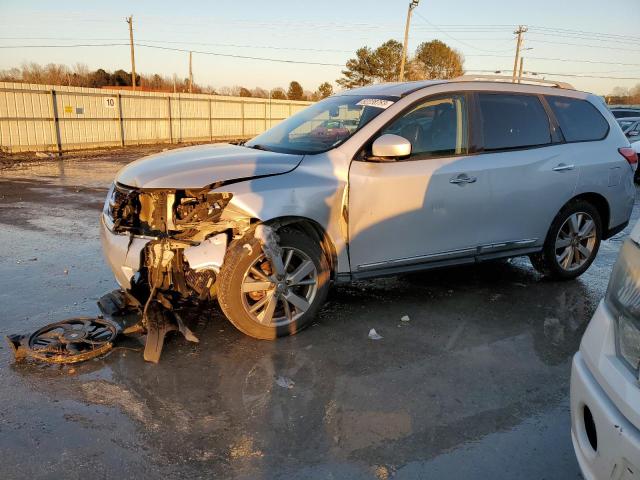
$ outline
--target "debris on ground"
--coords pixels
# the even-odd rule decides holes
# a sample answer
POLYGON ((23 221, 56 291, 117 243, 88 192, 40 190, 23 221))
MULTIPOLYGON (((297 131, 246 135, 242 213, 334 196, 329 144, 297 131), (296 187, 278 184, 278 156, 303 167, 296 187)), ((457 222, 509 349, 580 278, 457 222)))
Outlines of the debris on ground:
POLYGON ((68 319, 42 327, 32 334, 22 335, 9 335, 7 339, 14 352, 16 360, 37 360, 45 363, 68 364, 80 362, 96 358, 105 354, 112 350, 119 335, 134 335, 147 334, 144 357, 148 361, 158 363, 166 334, 172 331, 179 331, 190 342, 198 343, 198 339, 184 323, 178 314, 174 312, 170 303, 159 292, 152 296, 144 307, 131 293, 120 290, 116 290, 105 295, 98 300, 98 305, 103 314, 98 318, 82 317, 68 319))
POLYGON ((379 340, 383 338, 382 336, 378 334, 374 328, 370 329, 368 336, 370 340, 379 340))
POLYGON ((400 320, 403 322, 408 322, 410 321, 410 317, 407 315, 403 315, 405 316, 402 316, 400 320))
POLYGON ((295 382, 291 379, 287 377, 283 376, 278 376, 276 379, 276 384, 282 388, 291 389, 295 386, 295 382))
POLYGON ((116 323, 100 318, 79 317, 72 318, 46 325, 30 335, 11 335, 7 337, 9 345, 13 348, 16 360, 33 359, 48 363, 67 364, 85 361, 105 354, 113 348, 113 343, 120 332, 120 328, 116 323))

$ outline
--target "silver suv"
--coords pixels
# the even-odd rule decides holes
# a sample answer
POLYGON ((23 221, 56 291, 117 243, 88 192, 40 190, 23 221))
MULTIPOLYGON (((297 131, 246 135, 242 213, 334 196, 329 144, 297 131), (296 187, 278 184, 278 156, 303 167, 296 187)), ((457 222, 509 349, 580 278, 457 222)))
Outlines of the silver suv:
POLYGON ((559 86, 459 80, 427 81, 376 85, 343 92, 316 103, 241 146, 214 144, 169 151, 138 160, 120 171, 109 193, 102 217, 102 237, 105 254, 121 287, 147 305, 154 299, 165 305, 185 299, 217 300, 229 320, 242 332, 265 340, 294 333, 305 327, 324 302, 330 283, 509 257, 529 256, 535 269, 557 279, 571 279, 583 273, 593 261, 601 242, 627 226, 635 196, 633 173, 638 158, 600 97, 559 86))

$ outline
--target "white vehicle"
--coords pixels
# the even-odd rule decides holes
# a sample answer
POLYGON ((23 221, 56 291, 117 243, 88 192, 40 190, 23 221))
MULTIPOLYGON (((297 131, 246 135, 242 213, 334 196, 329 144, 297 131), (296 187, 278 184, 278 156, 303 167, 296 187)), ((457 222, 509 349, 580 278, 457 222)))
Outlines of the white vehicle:
POLYGON ((160 153, 129 164, 119 172, 107 198, 102 219, 102 238, 105 255, 120 286, 148 306, 159 293, 164 305, 188 299, 217 300, 223 312, 238 329, 254 338, 271 339, 296 333, 309 324, 324 302, 329 284, 508 257, 529 256, 536 269, 558 280, 576 278, 588 269, 597 254, 600 242, 625 229, 636 197, 632 174, 638 158, 601 98, 554 82, 546 86, 498 82, 491 78, 380 84, 343 92, 312 105, 242 145, 205 145, 160 153))
POLYGON ((623 245, 610 279, 607 294, 598 307, 582 339, 579 351, 574 357, 571 378, 571 399, 572 439, 577 458, 585 479, 640 479, 640 382, 639 378, 640 358, 640 222, 623 245))

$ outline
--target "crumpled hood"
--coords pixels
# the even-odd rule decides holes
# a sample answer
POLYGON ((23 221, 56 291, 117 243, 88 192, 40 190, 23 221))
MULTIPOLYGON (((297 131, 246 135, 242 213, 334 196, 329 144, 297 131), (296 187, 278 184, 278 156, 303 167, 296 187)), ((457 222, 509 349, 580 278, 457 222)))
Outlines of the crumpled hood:
POLYGON ((132 187, 145 188, 196 189, 218 182, 268 175, 285 173, 297 167, 304 156, 263 151, 227 144, 210 144, 171 150, 139 159, 120 170, 116 177, 118 183, 132 187))

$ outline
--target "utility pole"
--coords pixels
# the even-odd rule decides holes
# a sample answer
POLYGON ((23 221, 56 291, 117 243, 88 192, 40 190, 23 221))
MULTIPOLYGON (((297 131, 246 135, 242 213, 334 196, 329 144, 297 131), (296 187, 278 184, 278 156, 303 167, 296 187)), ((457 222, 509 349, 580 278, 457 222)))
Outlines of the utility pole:
POLYGON ((399 81, 404 81, 405 58, 406 59, 408 44, 408 40, 411 16, 413 9, 417 7, 419 3, 419 0, 412 0, 408 8, 405 30, 404 41, 401 62, 400 66, 399 81))
POLYGON ((516 51, 513 70, 512 82, 514 83, 516 82, 516 78, 519 60, 521 47, 522 43, 522 34, 528 30, 526 26, 520 25, 514 34, 517 34, 517 40, 516 51))
POLYGON ((523 72, 523 61, 524 61, 523 57, 520 57, 519 68, 518 83, 521 83, 523 72))
POLYGON ((192 53, 190 50, 189 55, 189 93, 192 93, 193 78, 192 67, 192 53))
POLYGON ((130 45, 131 59, 131 64, 132 72, 131 70, 132 81, 132 85, 134 92, 136 89, 136 82, 135 59, 134 47, 133 28, 133 18, 131 14, 126 20, 129 26, 130 45))

